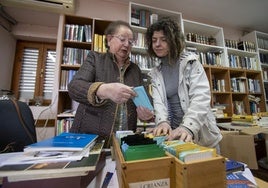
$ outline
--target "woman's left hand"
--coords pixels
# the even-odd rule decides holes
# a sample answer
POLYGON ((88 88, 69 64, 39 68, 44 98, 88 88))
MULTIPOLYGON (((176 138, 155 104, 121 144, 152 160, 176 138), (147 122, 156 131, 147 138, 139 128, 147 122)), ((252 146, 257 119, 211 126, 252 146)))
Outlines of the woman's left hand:
POLYGON ((167 138, 167 140, 177 140, 175 139, 180 140, 186 142, 190 142, 194 141, 192 139, 192 134, 188 132, 190 131, 185 130, 184 128, 183 128, 179 127, 171 131, 167 138))
POLYGON ((148 109, 144 107, 138 106, 136 109, 138 118, 143 121, 148 121, 154 118, 154 113, 148 109))

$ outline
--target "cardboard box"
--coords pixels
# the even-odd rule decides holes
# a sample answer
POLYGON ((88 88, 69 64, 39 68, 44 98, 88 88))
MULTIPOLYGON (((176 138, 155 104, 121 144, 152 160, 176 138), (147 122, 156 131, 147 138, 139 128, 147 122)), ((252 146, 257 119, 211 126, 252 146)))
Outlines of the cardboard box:
POLYGON ((221 142, 220 143, 221 155, 228 158, 246 163, 250 169, 258 169, 258 168, 257 157, 258 159, 257 152, 259 150, 263 152, 267 155, 266 149, 267 145, 267 138, 268 130, 264 128, 258 127, 247 127, 249 128, 245 128, 238 131, 222 131, 223 138, 221 142), (256 141, 255 137, 257 135, 260 134, 264 135, 265 140, 264 138, 262 141, 256 141), (266 142, 266 147, 265 145, 266 142))
POLYGON ((118 181, 121 188, 130 188, 150 187, 173 188, 194 188, 209 187, 226 188, 225 158, 220 156, 207 160, 197 161, 189 163, 185 163, 176 158, 172 155, 168 153, 166 157, 154 158, 146 160, 125 161, 122 154, 119 144, 114 136, 113 143, 114 153, 116 162, 116 166, 118 181))

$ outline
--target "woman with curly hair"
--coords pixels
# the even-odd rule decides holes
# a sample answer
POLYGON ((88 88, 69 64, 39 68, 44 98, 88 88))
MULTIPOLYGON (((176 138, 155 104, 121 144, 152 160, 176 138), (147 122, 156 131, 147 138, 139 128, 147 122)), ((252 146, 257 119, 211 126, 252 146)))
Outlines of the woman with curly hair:
POLYGON ((211 97, 208 79, 202 65, 195 54, 185 50, 185 41, 183 33, 178 23, 170 18, 163 18, 152 25, 147 29, 146 36, 146 41, 148 49, 148 54, 153 58, 157 58, 160 60, 160 64, 151 70, 149 74, 152 82, 152 92, 155 114, 155 120, 156 126, 153 131, 154 136, 165 134, 168 140, 178 139, 185 141, 192 141, 200 145, 210 147, 215 147, 219 149, 218 144, 222 138, 220 131, 216 125, 216 121, 210 106, 211 97))

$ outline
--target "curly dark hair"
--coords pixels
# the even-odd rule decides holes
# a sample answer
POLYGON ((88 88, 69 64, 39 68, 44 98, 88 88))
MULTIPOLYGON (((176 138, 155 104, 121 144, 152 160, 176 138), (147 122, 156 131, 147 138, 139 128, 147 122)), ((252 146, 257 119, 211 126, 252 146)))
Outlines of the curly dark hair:
POLYGON ((167 40, 167 41, 169 48, 169 58, 173 60, 177 59, 178 58, 185 47, 185 40, 184 35, 178 22, 169 17, 163 17, 155 23, 150 26, 147 30, 147 31, 145 35, 146 43, 148 50, 147 49, 148 53, 151 57, 157 57, 154 51, 153 52, 152 41, 152 37, 155 31, 163 31, 164 34, 167 40))

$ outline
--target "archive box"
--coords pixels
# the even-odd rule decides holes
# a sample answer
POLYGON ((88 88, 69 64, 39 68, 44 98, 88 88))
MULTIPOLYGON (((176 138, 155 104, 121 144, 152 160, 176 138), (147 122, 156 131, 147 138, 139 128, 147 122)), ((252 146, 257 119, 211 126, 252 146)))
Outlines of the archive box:
POLYGON ((174 157, 175 163, 174 161, 175 169, 175 187, 178 188, 215 188, 226 188, 226 175, 225 162, 225 158, 221 156, 217 156, 210 159, 208 159, 197 161, 186 163, 185 163, 178 159, 174 157))
POLYGON ((212 158, 193 162, 185 163, 176 158, 172 155, 167 152, 165 157, 154 158, 145 160, 125 161, 125 160, 121 151, 119 143, 115 136, 113 139, 113 145, 116 164, 117 176, 120 188, 138 188, 142 187, 181 188, 210 188, 208 187, 226 188, 226 181, 225 158, 221 156, 217 156, 212 158))
POLYGON ((114 155, 116 162, 116 169, 119 186, 121 188, 129 188, 152 187, 156 187, 153 185, 158 185, 158 187, 165 188, 175 188, 175 179, 174 181, 175 174, 174 157, 170 156, 159 157, 150 159, 139 160, 129 161, 125 161, 118 141, 116 137, 114 137, 113 140, 114 155))

